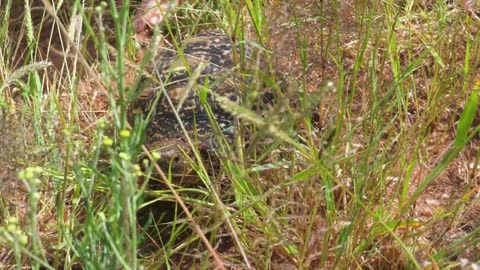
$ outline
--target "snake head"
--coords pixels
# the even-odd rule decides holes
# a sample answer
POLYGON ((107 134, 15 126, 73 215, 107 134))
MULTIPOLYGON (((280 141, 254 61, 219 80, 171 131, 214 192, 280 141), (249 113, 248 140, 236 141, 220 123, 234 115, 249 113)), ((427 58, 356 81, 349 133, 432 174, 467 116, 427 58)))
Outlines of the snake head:
POLYGON ((156 25, 158 25, 163 21, 164 17, 172 7, 177 4, 182 2, 179 0, 143 0, 138 9, 133 20, 133 25, 134 29, 137 34, 143 34, 148 35, 156 25))

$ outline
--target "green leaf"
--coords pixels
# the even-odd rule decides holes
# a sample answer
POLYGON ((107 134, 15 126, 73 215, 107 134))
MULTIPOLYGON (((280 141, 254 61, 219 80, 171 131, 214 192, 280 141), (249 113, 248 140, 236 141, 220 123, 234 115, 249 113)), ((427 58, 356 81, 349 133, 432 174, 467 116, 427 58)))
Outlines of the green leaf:
POLYGON ((477 91, 472 91, 470 96, 466 103, 463 111, 460 117, 459 124, 458 122, 457 132, 454 144, 457 147, 463 147, 467 143, 468 131, 472 126, 474 118, 476 114, 478 103, 478 95, 477 91))
POLYGON ((207 104, 207 95, 209 87, 209 84, 208 75, 205 79, 204 85, 203 86, 199 91, 199 97, 200 101, 203 105, 207 104))

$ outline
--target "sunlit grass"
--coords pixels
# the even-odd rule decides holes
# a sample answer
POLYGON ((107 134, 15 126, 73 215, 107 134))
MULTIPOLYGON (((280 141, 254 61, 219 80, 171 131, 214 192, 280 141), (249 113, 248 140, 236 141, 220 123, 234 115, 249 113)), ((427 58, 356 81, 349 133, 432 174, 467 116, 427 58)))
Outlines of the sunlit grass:
MULTIPOLYGON (((288 6, 284 3, 215 1, 177 5, 156 34, 158 39, 162 34, 180 51, 182 39, 207 29, 221 29, 233 38, 240 48, 242 72, 251 76, 251 82, 238 85, 243 97, 240 105, 216 94, 215 99, 241 123, 233 139, 223 138, 218 124, 216 157, 208 161, 195 147, 196 138, 189 138, 190 149, 182 158, 191 168, 194 184, 155 164, 157 156, 142 146, 146 121, 130 121, 127 108, 135 95, 158 44, 151 44, 142 62, 135 58, 139 49, 130 26, 132 8, 127 1, 122 5, 109 2, 88 7, 77 1, 69 6, 20 9, 7 0, 0 15, 0 52, 4 60, 0 64, 0 136, 0 164, 17 171, 0 180, 0 191, 7 195, 6 183, 18 180, 25 198, 0 197, 0 267, 9 269, 34 268, 128 269, 190 266, 205 269, 223 265, 257 269, 279 269, 290 266, 299 269, 395 268, 452 267, 459 264, 459 256, 478 261, 479 230, 464 219, 478 208, 476 170, 478 165, 477 132, 479 43, 478 20, 459 6, 442 2, 428 6, 407 0, 401 5, 391 1, 345 3, 289 5, 287 19, 279 28, 295 38, 270 42, 274 10, 288 6), (464 167, 470 177, 447 198, 431 195, 431 189, 464 167), (275 49, 275 42, 286 42, 296 49, 290 57, 293 72, 281 74, 275 60, 283 54, 275 49), (417 212, 425 200, 442 201, 426 219, 417 212), (472 226, 457 238, 449 241, 445 237, 451 229, 472 226), (61 62, 44 56, 48 50, 61 51, 61 62), (312 79, 312 72, 317 72, 319 57, 323 66, 323 78, 312 79), (255 63, 246 64, 245 49, 254 50, 255 63), (5 141, 20 142, 26 147, 9 147, 5 141), (108 111, 98 110, 98 99, 108 105, 108 111), (271 94, 274 101, 258 101, 271 94), (23 128, 9 128, 12 121, 23 128), (343 20, 339 14, 351 16, 343 20)), ((200 96, 209 91, 206 86, 199 86, 200 96)), ((209 104, 203 104, 210 113, 209 104)))

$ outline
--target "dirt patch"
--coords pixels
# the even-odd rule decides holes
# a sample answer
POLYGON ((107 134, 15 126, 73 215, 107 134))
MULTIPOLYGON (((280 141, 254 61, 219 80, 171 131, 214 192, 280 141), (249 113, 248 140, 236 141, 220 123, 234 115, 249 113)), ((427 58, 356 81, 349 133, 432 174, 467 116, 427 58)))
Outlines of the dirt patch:
MULTIPOLYGON (((354 85, 356 91, 351 93, 352 100, 347 121, 355 125, 373 105, 368 101, 372 92, 366 60, 360 67, 354 67, 361 48, 359 36, 365 32, 357 13, 362 1, 332 1, 341 3, 334 5, 328 1, 306 0, 278 1, 268 6, 267 13, 270 35, 266 46, 273 51, 272 57, 276 73, 287 87, 310 93, 317 91, 325 81, 333 81, 334 85, 344 84, 346 93, 350 94, 354 85), (340 76, 340 69, 345 72, 344 77, 340 76)), ((478 199, 479 173, 478 158, 479 141, 475 139, 420 196, 412 207, 410 219, 421 222, 418 231, 426 233, 415 255, 419 261, 427 260, 433 252, 460 240, 480 225, 480 203, 478 199), (454 209, 462 207, 457 216, 448 216, 454 209)), ((446 111, 439 111, 435 123, 429 122, 428 132, 418 141, 412 141, 410 146, 402 145, 396 146, 390 152, 413 150, 413 144, 420 145, 410 157, 419 160, 414 166, 409 189, 410 195, 443 158, 455 139, 455 122, 465 96, 454 89, 441 95, 457 95, 458 104, 451 103, 446 111)), ((32 134, 19 125, 18 119, 0 122, 0 169, 0 190, 4 202, 12 212, 25 211, 26 195, 16 177, 19 165, 14 162, 15 158, 32 150, 23 148, 26 134, 32 134)), ((77 121, 83 133, 94 128, 97 120, 107 115, 110 104, 106 88, 102 82, 83 80, 80 84, 75 106, 79 113, 77 121)), ((432 98, 428 94, 429 80, 419 81, 414 82, 418 88, 417 95, 410 98, 409 103, 417 105, 406 108, 409 114, 408 121, 396 124, 385 134, 397 132, 406 126, 412 130, 422 123, 422 119, 431 119, 422 115, 432 98)), ((337 92, 326 93, 319 108, 321 119, 327 119, 339 109, 337 92)), ((285 250, 274 250, 274 264, 279 269, 295 269, 295 262, 290 261, 285 250)), ((480 259, 480 246, 473 244, 460 254, 453 254, 451 258, 464 257, 474 261, 480 259)), ((393 81, 394 76, 389 68, 379 67, 377 75, 380 79, 379 89, 393 81)), ((364 130, 357 130, 352 140, 359 153, 368 142, 364 130)), ((63 93, 60 97, 62 108, 68 113, 73 102, 71 93, 63 93)), ((391 239, 384 240, 383 248, 395 256, 401 256, 391 239)), ((417 73, 425 72, 432 76, 436 75, 431 69, 433 56, 428 58, 417 73)), ((314 229, 320 236, 327 229, 323 217, 319 217, 314 229)), ((311 242, 312 250, 320 252, 323 242, 317 239, 311 242)), ((307 229, 303 227, 291 237, 303 240, 307 229)), ((399 57, 404 64, 408 63, 409 56, 400 49, 399 57)), ((368 45, 363 57, 370 60, 373 53, 368 45)), ((238 254, 233 246, 225 252, 234 257, 238 254)), ((390 192, 396 188, 394 179, 390 187, 385 189, 390 192)), ((299 227, 309 223, 299 219, 299 227)), ((416 25, 411 25, 418 31, 425 30, 416 25)), ((136 76, 135 71, 129 71, 131 78, 136 76)), ((404 135, 416 138, 417 133, 404 135)), ((301 206, 308 210, 308 201, 301 206)), ((454 47, 464 49, 463 43, 454 47)), ((398 30, 399 38, 405 33, 398 30)), ((385 198, 385 200, 396 200, 399 198, 385 198)), ((417 40, 419 47, 424 41, 417 40)), ((389 93, 380 92, 379 97, 389 93)), ((377 52, 380 58, 386 55, 377 52)), ((388 49, 380 46, 380 51, 388 49)), ((254 239, 262 239, 260 234, 254 239)), ((375 37, 378 42, 383 38, 375 37)), ((387 114, 384 121, 389 121, 387 114)), ((384 265, 381 260, 378 265, 384 265)))
MULTIPOLYGON (((365 31, 358 17, 362 4, 357 1, 342 1, 336 5, 327 1, 298 0, 293 3, 279 2, 270 6, 267 15, 271 31, 268 44, 272 50, 276 69, 291 86, 291 82, 303 82, 306 92, 313 92, 326 80, 330 80, 339 85, 339 65, 333 60, 342 58, 342 68, 346 74, 343 82, 347 92, 351 82, 355 62, 360 52, 359 38, 365 31)), ((423 230, 429 231, 417 254, 418 261, 427 260, 433 250, 438 250, 464 237, 480 224, 478 216, 480 209, 477 196, 479 181, 477 154, 479 147, 478 140, 474 140, 422 194, 414 203, 412 220, 422 221, 424 225, 423 230), (458 217, 440 217, 460 207, 462 199, 469 201, 459 213, 458 217)), ((420 146, 419 161, 414 170, 410 191, 415 190, 421 182, 438 164, 451 147, 455 138, 454 122, 458 115, 460 105, 466 97, 460 92, 451 92, 459 102, 450 104, 446 111, 439 111, 435 123, 430 123, 431 129, 424 140, 416 141, 420 146)), ((368 101, 369 91, 367 66, 365 62, 358 70, 351 111, 351 119, 361 119, 370 108, 368 101)), ((410 103, 419 105, 410 108, 412 129, 421 122, 422 112, 430 106, 431 98, 426 94, 431 84, 428 80, 417 79, 416 84, 418 88, 416 99, 410 103)), ((338 101, 334 93, 324 98, 322 114, 325 120, 338 109, 338 101)), ((461 254, 457 254, 451 258, 463 257, 475 261, 480 259, 479 244, 470 247, 461 254)), ((379 66, 380 87, 393 81, 394 76, 390 70, 379 66)), ((413 21, 410 26, 418 33, 427 32, 425 26, 418 21, 413 21)), ((404 30, 398 30, 399 43, 403 46, 402 39, 412 39, 404 30)), ((358 132, 353 140, 360 145, 365 145, 363 132, 358 132)), ((430 73, 432 58, 427 58, 421 68, 430 73)), ((406 66, 409 57, 399 48, 401 60, 406 66)), ((368 45, 364 57, 368 60, 372 53, 368 45)), ((465 49, 463 44, 457 42, 454 49, 465 49)), ((418 48, 422 47, 422 41, 417 36, 418 48)), ((460 58, 452 61, 460 63, 464 60, 460 58)))
POLYGON ((0 213, 1 221, 10 214, 14 215, 19 212, 25 215, 26 205, 26 197, 23 185, 17 178, 17 173, 23 166, 20 162, 27 159, 30 151, 31 151, 30 147, 32 140, 30 129, 25 124, 24 120, 20 119, 20 116, 13 115, 5 116, 0 116, 0 136, 3 140, 0 140, 0 194, 4 204, 9 213, 0 213))

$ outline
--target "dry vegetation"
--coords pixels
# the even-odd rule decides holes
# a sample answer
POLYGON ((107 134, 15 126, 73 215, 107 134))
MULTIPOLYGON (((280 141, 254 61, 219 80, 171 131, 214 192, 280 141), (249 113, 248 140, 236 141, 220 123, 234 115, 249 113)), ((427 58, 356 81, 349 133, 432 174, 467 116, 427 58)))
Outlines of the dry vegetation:
POLYGON ((139 67, 145 51, 138 44, 130 28, 124 31, 138 2, 120 10, 121 4, 111 1, 105 6, 94 0, 53 6, 47 1, 33 1, 22 6, 10 1, 0 1, 0 137, 0 269, 134 269, 142 267, 149 269, 282 269, 478 269, 480 259, 479 144, 478 91, 480 87, 480 43, 478 7, 468 1, 331 1, 309 0, 279 1, 190 1, 176 8, 163 31, 170 41, 211 28, 220 28, 237 37, 247 36, 265 56, 265 74, 258 74, 262 92, 276 90, 276 104, 257 115, 246 108, 234 108, 244 125, 233 146, 214 162, 191 160, 191 172, 198 182, 182 182, 186 177, 165 173, 179 197, 166 186, 152 164, 136 158, 142 155, 140 126, 130 129, 123 121, 125 104, 118 101, 133 87, 143 71, 139 67), (179 201, 185 203, 192 217, 180 208, 179 201), (111 16, 114 8, 120 16, 111 16))

